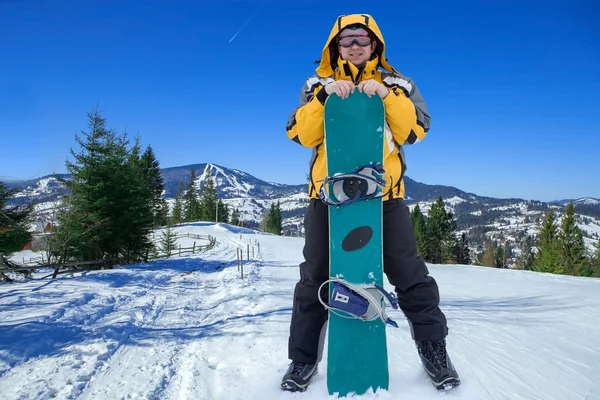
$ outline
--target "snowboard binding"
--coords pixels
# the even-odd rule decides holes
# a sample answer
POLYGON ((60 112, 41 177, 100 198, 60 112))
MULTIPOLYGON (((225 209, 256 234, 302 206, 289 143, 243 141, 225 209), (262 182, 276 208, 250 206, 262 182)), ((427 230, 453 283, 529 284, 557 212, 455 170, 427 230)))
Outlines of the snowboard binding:
POLYGON ((367 200, 385 197, 384 189, 387 183, 383 178, 385 171, 381 163, 377 162, 362 166, 358 168, 352 173, 340 173, 324 179, 319 194, 320 199, 326 204, 333 206, 340 206, 347 205, 359 200, 367 200))
POLYGON ((398 309, 398 300, 394 294, 385 291, 379 284, 364 285, 358 286, 336 278, 325 281, 319 288, 319 300, 326 309, 343 318, 353 318, 365 321, 372 321, 379 318, 385 323, 394 327, 398 327, 397 323, 387 316, 385 312, 385 300, 387 299, 393 309, 398 309), (333 290, 331 294, 331 299, 328 305, 323 301, 320 294, 323 286, 330 282, 333 282, 333 290))

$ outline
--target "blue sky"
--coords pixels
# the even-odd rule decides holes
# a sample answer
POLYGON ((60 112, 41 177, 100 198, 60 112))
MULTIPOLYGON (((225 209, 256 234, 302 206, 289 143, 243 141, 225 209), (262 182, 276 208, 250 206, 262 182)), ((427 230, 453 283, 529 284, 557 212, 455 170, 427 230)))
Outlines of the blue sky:
POLYGON ((313 74, 327 36, 338 14, 371 13, 384 33, 391 65, 417 82, 433 119, 427 139, 406 149, 409 177, 424 183, 450 185, 481 195, 546 200, 591 196, 600 198, 600 174, 597 160, 600 153, 600 24, 600 5, 593 1, 433 1, 397 2, 333 1, 216 1, 0 0, 0 179, 25 179, 64 171, 70 148, 76 148, 75 135, 87 128, 86 113, 98 105, 113 129, 141 136, 143 146, 151 144, 163 167, 209 162, 246 171, 261 179, 282 183, 304 183, 311 151, 288 140, 284 128, 305 78, 313 74))

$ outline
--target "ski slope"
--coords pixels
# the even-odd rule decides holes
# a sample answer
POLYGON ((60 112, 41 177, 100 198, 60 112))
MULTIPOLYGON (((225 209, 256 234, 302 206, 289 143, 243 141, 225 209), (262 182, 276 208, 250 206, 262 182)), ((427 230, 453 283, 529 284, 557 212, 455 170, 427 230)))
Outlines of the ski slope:
MULTIPOLYGON (((315 381, 305 393, 281 392, 278 384, 288 364, 287 343, 294 285, 298 278, 303 238, 271 236, 223 224, 198 223, 176 227, 177 232, 216 236, 217 246, 203 253, 108 270, 59 276, 59 280, 33 280, 0 285, 0 399, 204 399, 208 400, 293 399, 313 400, 329 398, 326 387, 326 353, 315 381), (254 258, 244 263, 244 280, 239 275, 236 258, 237 249, 257 244, 254 258)), ((430 265, 430 271, 440 285, 443 309, 449 322, 448 350, 464 383, 451 392, 440 394, 430 385, 422 369, 404 316, 394 309, 389 312, 401 328, 388 328, 390 390, 353 397, 357 399, 479 399, 600 400, 600 280, 466 266, 430 265)), ((181 244, 188 247, 193 239, 181 238, 181 244)))

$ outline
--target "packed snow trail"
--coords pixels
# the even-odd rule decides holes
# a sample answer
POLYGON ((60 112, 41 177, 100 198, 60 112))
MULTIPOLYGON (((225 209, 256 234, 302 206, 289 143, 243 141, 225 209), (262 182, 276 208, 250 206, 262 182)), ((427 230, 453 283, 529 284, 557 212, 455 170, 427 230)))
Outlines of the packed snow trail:
MULTIPOLYGON (((326 353, 316 379, 305 393, 289 393, 279 390, 279 382, 287 366, 287 344, 294 286, 299 276, 303 239, 261 234, 223 224, 196 224, 177 226, 177 232, 216 236, 217 247, 197 254, 104 271, 85 272, 52 280, 33 280, 0 285, 0 399, 126 399, 313 399, 328 399, 325 379, 326 353), (240 276, 236 260, 238 247, 244 250, 244 280, 240 276), (254 247, 255 256, 246 261, 249 246, 254 247)), ((444 396, 453 399, 600 399, 600 352, 595 344, 600 334, 600 280, 466 266, 430 265, 430 271, 440 285, 443 308, 449 323, 448 350, 464 383, 444 396)), ((400 329, 388 328, 390 391, 364 395, 360 399, 440 399, 422 371, 407 323, 400 312, 388 309, 391 317, 400 323, 400 329)), ((180 238, 182 246, 189 246, 194 239, 180 238)))

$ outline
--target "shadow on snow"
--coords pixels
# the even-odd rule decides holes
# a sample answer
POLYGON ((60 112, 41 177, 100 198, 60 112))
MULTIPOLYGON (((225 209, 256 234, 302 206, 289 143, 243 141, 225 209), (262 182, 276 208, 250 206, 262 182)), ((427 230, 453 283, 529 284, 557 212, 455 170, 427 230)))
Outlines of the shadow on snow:
MULTIPOLYGON (((131 321, 123 322, 99 327, 95 326, 88 326, 84 323, 76 324, 55 321, 51 323, 36 321, 23 322, 3 325, 0 326, 0 366, 3 362, 9 369, 0 370, 0 377, 4 375, 8 370, 16 365, 35 357, 56 357, 70 354, 69 346, 84 345, 89 341, 100 341, 114 340, 116 344, 109 344, 108 351, 113 354, 119 346, 152 346, 157 339, 184 342, 210 337, 227 336, 265 335, 265 328, 260 325, 265 317, 291 314, 292 307, 284 307, 263 312, 229 316, 221 320, 195 326, 164 328, 151 326, 137 325, 131 321), (234 328, 233 332, 228 330, 234 328), (240 331, 235 330, 242 327, 240 331)), ((286 317, 281 323, 288 321, 290 317, 286 317)))

